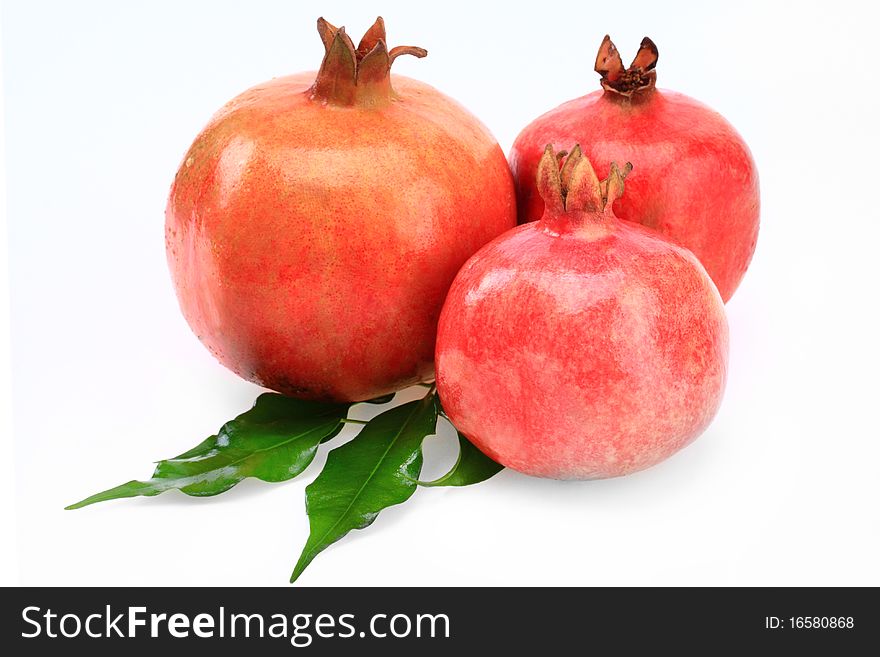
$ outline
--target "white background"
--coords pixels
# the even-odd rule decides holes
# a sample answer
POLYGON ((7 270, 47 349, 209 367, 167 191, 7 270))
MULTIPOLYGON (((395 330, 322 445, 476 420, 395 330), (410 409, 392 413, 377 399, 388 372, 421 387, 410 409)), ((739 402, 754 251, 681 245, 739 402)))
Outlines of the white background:
MULTIPOLYGON (((728 307, 732 338, 730 379, 723 406, 711 427, 694 445, 653 469, 622 479, 574 484, 535 479, 508 472, 472 488, 424 490, 320 555, 299 581, 305 585, 841 585, 880 584, 880 432, 877 428, 880 226, 877 207, 880 98, 876 76, 876 11, 866 2, 626 3, 610 8, 608 3, 228 2, 17 2, 1 8, 11 343, 5 338, 6 286, 0 283, 1 549, 3 579, 21 584, 284 584, 309 531, 302 496, 324 456, 300 479, 276 486, 250 480, 216 499, 190 499, 176 492, 66 512, 61 507, 98 490, 151 474, 151 461, 187 450, 251 404, 259 390, 219 366, 191 333, 178 311, 163 253, 163 212, 169 184, 188 145, 214 111, 245 88, 275 76, 318 67, 323 50, 313 24, 319 14, 359 36, 380 12, 386 19, 392 44, 421 45, 431 52, 427 59, 400 58, 394 70, 428 82, 462 102, 491 128, 505 150, 528 121, 561 102, 599 88, 592 64, 599 41, 609 31, 628 62, 645 33, 660 45, 659 84, 699 98, 731 119, 753 149, 762 182, 762 228, 753 265, 728 307), (14 432, 10 433, 7 364, 11 365, 14 432)), ((454 456, 449 437, 429 439, 429 473, 439 473, 454 456)))

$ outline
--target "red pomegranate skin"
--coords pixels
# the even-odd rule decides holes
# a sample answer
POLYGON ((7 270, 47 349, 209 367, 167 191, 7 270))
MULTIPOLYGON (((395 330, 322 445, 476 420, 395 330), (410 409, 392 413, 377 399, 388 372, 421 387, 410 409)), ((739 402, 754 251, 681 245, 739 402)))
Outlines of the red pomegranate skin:
POLYGON ((638 225, 616 219, 609 207, 607 212, 551 211, 537 222, 522 225, 490 242, 469 260, 456 277, 441 314, 436 355, 438 392, 450 421, 484 453, 505 466, 529 475, 562 479, 592 479, 622 476, 658 463, 694 440, 712 420, 721 400, 727 372, 728 331, 722 300, 699 261, 687 250, 638 225))
POLYGON ((565 103, 536 119, 517 136, 510 155, 517 191, 520 222, 534 221, 542 217, 543 203, 535 185, 535 171, 546 143, 560 149, 578 141, 596 170, 606 171, 612 161, 632 161, 636 166, 627 181, 627 193, 614 207, 618 217, 650 227, 695 253, 727 302, 737 288, 754 254, 759 228, 759 176, 749 148, 731 124, 718 113, 682 93, 654 88, 652 77, 646 88, 627 95, 609 87, 565 103))
POLYGON ((366 97, 327 98, 315 93, 315 72, 277 78, 246 91, 220 110, 192 144, 173 183, 166 211, 166 240, 168 260, 183 314, 198 337, 225 366, 246 379, 288 395, 313 399, 354 401, 370 399, 434 377, 433 354, 438 316, 449 285, 465 260, 483 244, 516 224, 512 179, 505 157, 489 131, 461 106, 426 84, 401 76, 387 76, 366 97))

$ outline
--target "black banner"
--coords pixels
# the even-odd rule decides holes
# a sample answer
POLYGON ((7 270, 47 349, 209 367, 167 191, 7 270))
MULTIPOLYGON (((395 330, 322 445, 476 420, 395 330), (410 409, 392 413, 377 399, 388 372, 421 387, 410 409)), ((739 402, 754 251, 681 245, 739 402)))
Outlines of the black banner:
POLYGON ((160 649, 163 655, 188 655, 206 650, 216 654, 231 654, 255 648, 257 655, 297 654, 336 655, 365 650, 390 654, 447 654, 451 650, 546 654, 546 650, 565 649, 590 654, 599 648, 627 653, 637 647, 713 654, 716 649, 751 648, 833 650, 836 655, 877 645, 879 607, 875 589, 644 589, 528 588, 468 589, 316 589, 291 587, 274 589, 192 588, 89 589, 5 588, 0 605, 1 646, 14 648, 14 656, 36 648, 39 654, 61 654, 64 649, 83 649, 90 655, 115 655, 160 649))

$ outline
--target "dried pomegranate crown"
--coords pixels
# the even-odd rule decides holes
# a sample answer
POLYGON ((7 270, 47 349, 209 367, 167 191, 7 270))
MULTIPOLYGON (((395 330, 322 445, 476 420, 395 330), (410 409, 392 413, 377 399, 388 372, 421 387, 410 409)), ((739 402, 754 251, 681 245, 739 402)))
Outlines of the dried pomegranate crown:
POLYGON ((337 28, 322 18, 318 19, 317 28, 325 48, 325 55, 311 92, 313 97, 335 105, 371 105, 386 102, 393 98, 393 91, 390 84, 390 68, 396 57, 406 54, 421 58, 427 55, 426 49, 410 46, 399 46, 388 50, 384 19, 380 16, 366 32, 356 48, 343 27, 337 28))
POLYGON ((650 38, 644 37, 641 42, 639 50, 629 68, 624 68, 619 52, 607 34, 603 40, 597 55, 594 70, 601 75, 601 85, 605 90, 627 97, 653 90, 656 82, 656 65, 659 55, 657 47, 650 38))
POLYGON ((600 181, 588 159, 583 154, 578 143, 569 152, 563 151, 555 153, 550 143, 545 148, 537 169, 537 186, 545 204, 545 213, 587 212, 592 213, 603 213, 610 210, 614 201, 622 196, 624 189, 624 180, 632 169, 632 163, 627 163, 622 171, 615 162, 611 163, 610 173, 607 179, 600 181))

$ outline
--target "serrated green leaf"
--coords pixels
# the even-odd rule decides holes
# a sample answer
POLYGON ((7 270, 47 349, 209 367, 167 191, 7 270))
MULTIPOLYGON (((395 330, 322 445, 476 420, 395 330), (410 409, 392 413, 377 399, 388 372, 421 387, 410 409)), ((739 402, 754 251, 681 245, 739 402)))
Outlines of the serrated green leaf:
POLYGON ((382 509, 404 502, 415 492, 422 463, 422 440, 436 431, 437 413, 436 396, 432 390, 421 400, 410 402, 388 410, 369 421, 355 439, 330 452, 324 469, 312 484, 306 488, 306 508, 310 524, 310 534, 291 577, 291 582, 296 580, 317 554, 352 530, 365 528, 371 524, 382 509))
POLYGON ((225 424, 217 434, 208 438, 195 447, 172 459, 159 461, 149 481, 131 481, 87 498, 66 508, 75 509, 108 500, 138 496, 154 496, 173 488, 194 496, 210 496, 225 492, 247 477, 253 477, 270 482, 286 481, 301 473, 313 459, 319 444, 339 432, 351 404, 334 404, 299 400, 272 393, 265 393, 258 397, 253 408, 225 424))
POLYGON ((424 487, 457 486, 467 486, 485 481, 501 471, 504 467, 484 454, 477 448, 461 433, 457 432, 460 447, 458 459, 455 464, 449 472, 436 480, 425 482, 419 481, 418 484, 424 487))

